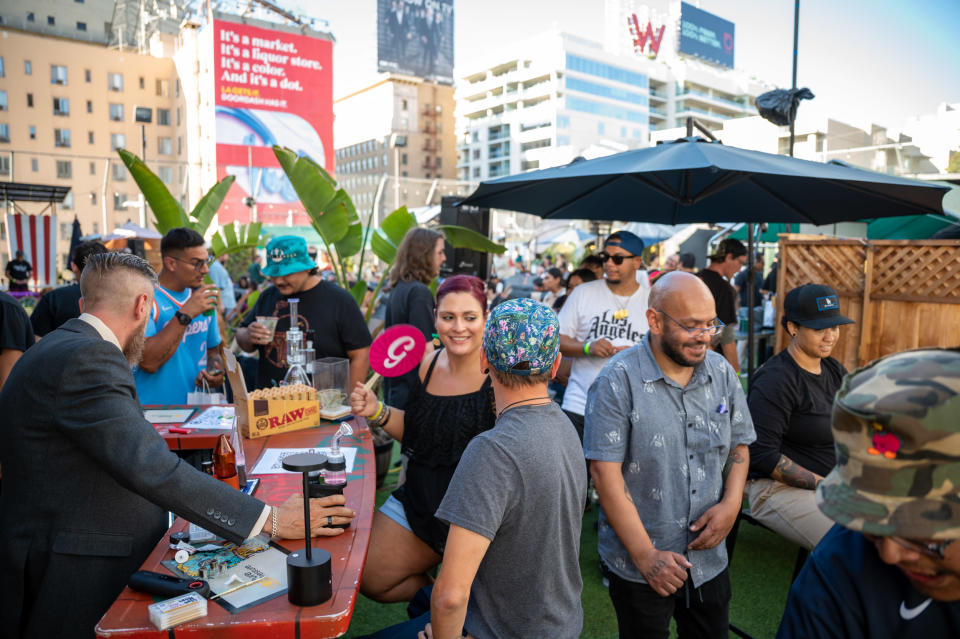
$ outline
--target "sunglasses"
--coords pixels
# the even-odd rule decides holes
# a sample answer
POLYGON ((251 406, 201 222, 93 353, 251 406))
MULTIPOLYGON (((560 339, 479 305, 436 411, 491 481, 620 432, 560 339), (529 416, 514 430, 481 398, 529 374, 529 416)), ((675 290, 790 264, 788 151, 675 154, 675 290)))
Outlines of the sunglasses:
POLYGON ((610 260, 612 260, 614 264, 618 266, 622 264, 626 259, 632 259, 638 256, 633 255, 612 255, 605 252, 601 252, 599 256, 602 262, 605 263, 610 260))
MULTIPOLYGON (((949 540, 941 542, 929 542, 919 541, 891 535, 887 537, 899 545, 907 549, 934 559, 943 560, 948 546, 956 540, 949 540)), ((877 543, 885 537, 864 533, 865 537, 872 542, 877 543)))

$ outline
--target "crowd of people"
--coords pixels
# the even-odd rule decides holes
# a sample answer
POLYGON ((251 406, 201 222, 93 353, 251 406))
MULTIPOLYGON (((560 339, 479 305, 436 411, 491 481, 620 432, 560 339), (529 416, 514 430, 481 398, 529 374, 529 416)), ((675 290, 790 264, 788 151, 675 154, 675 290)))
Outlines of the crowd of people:
MULTIPOLYGON (((430 344, 420 366, 377 393, 366 386, 371 331, 351 293, 324 278, 303 238, 276 236, 237 282, 207 253, 202 236, 182 227, 163 236, 159 274, 137 256, 109 252, 98 242, 80 244, 70 258, 78 283, 45 295, 28 320, 17 302, 0 293, 0 413, 5 414, 0 521, 0 579, 7 596, 0 606, 2 636, 89 636, 92 626, 163 534, 167 509, 236 542, 262 532, 281 538, 303 534, 302 496, 272 507, 214 481, 170 452, 143 417, 140 404, 182 404, 197 386, 219 388, 224 384, 220 316, 237 316, 236 349, 256 355, 256 387, 281 383, 287 368, 285 332, 295 320, 319 356, 349 360, 352 412, 399 441, 405 462, 403 480, 375 514, 360 592, 376 602, 411 602, 411 620, 373 637, 579 637, 583 626, 580 538, 591 482, 599 505, 597 550, 621 637, 668 637, 673 620, 679 637, 727 637, 732 591, 726 541, 744 507, 757 522, 813 553, 792 588, 778 637, 936 637, 960 634, 960 454, 955 415, 960 403, 960 351, 931 349, 894 354, 850 374, 833 354, 846 318, 829 283, 812 282, 783 293, 781 323, 789 345, 759 367, 745 392, 736 351, 738 308, 749 302, 745 247, 734 238, 721 241, 698 272, 691 254, 665 255, 660 268, 647 270, 642 239, 623 229, 606 236, 597 255, 533 265, 518 256, 508 277, 449 276, 430 291, 446 258, 442 234, 413 228, 399 245, 383 304, 385 325, 413 324, 430 344), (255 303, 244 305, 247 289, 259 291, 255 303), (297 318, 291 318, 291 297, 299 300, 297 318), (70 608, 50 604, 70 597, 70 608)), ((339 496, 315 500, 313 535, 335 535, 355 515, 339 496)), ((754 276, 753 300, 774 292, 761 264, 754 276)))

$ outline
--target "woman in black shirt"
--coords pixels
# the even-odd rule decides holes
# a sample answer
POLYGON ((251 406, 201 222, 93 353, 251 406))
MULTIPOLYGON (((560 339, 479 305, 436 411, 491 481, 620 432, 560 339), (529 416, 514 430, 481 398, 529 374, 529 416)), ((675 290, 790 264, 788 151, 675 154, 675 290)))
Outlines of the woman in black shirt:
POLYGON ((750 387, 748 404, 758 438, 750 447, 750 473, 745 491, 753 517, 782 536, 808 549, 812 549, 833 524, 816 506, 814 496, 815 487, 834 466, 835 456, 830 420, 834 396, 847 372, 842 364, 830 356, 839 336, 839 325, 854 323, 840 313, 838 295, 831 287, 818 284, 808 284, 791 290, 785 297, 782 323, 792 338, 788 347, 767 361, 756 373, 750 387))
POLYGON ((380 403, 372 392, 359 383, 351 395, 351 406, 355 415, 367 418, 372 425, 379 425, 402 444, 403 451, 408 457, 406 480, 387 500, 375 515, 366 563, 360 588, 363 595, 380 602, 410 601, 421 587, 433 583, 429 572, 440 563, 449 527, 434 516, 467 444, 477 434, 493 427, 495 420, 494 401, 489 378, 480 368, 480 355, 487 312, 484 282, 473 276, 457 275, 445 280, 437 290, 436 329, 443 347, 425 356, 405 410, 380 403))

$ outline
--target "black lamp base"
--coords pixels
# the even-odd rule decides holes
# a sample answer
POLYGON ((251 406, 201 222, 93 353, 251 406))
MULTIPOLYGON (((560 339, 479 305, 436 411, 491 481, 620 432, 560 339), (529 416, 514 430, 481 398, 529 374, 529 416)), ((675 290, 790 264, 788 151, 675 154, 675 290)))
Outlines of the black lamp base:
POLYGON ((311 606, 323 603, 332 597, 331 555, 326 550, 313 547, 312 552, 312 557, 309 561, 306 556, 305 550, 299 550, 288 555, 287 560, 288 599, 292 604, 300 606, 311 606))

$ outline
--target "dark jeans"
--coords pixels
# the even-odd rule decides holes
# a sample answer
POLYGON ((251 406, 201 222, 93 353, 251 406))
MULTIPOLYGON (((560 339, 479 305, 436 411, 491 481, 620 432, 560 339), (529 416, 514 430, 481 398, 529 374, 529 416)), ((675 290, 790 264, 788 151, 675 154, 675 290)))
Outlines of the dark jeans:
POLYGON ((356 639, 417 639, 418 633, 423 630, 426 625, 430 620, 430 597, 432 593, 433 585, 419 589, 409 604, 407 610, 410 620, 383 629, 373 634, 364 636, 356 639))
POLYGON ((676 619, 678 639, 705 638, 727 639, 729 632, 729 606, 731 591, 728 568, 718 575, 698 588, 693 587, 689 577, 682 588, 669 597, 661 597, 647 584, 627 581, 612 573, 609 577, 609 593, 616 613, 620 638, 668 639, 671 618, 676 619))

